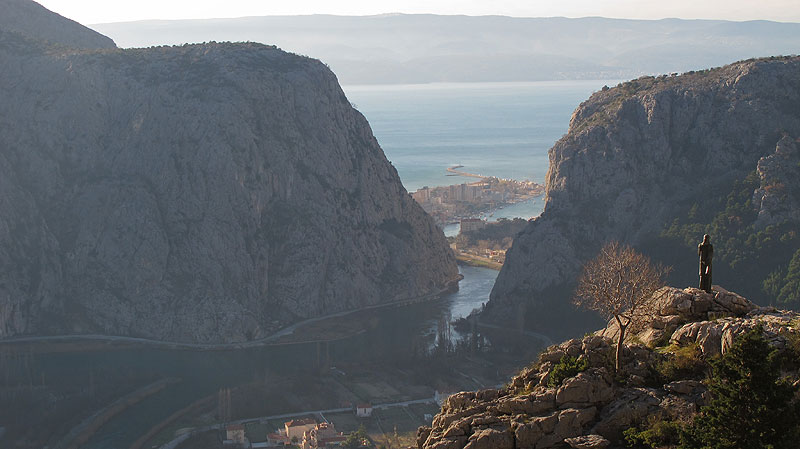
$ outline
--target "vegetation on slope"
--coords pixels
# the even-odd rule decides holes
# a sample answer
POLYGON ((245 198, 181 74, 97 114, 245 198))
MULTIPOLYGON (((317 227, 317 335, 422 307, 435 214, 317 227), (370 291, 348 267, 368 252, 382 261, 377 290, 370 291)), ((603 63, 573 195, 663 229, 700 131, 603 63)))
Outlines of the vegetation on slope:
POLYGON ((697 237, 709 233, 715 248, 714 271, 726 273, 725 282, 748 297, 762 298, 762 303, 791 305, 796 306, 800 303, 800 237, 797 232, 796 223, 788 220, 762 227, 756 226, 757 211, 752 203, 753 193, 760 185, 759 177, 754 171, 742 179, 734 181, 727 191, 722 186, 719 193, 707 195, 689 205, 684 205, 677 218, 663 231, 662 236, 675 241, 689 250, 697 246, 697 237))

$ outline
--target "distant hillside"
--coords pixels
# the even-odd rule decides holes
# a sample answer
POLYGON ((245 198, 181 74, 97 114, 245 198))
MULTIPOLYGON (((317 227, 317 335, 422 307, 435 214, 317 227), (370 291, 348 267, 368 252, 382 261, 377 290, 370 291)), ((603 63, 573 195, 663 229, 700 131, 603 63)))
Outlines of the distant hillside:
POLYGON ((583 262, 595 256, 603 242, 620 240, 673 267, 672 282, 695 286, 698 274, 696 248, 705 233, 710 233, 715 246, 713 282, 726 284, 760 304, 781 303, 795 306, 800 304, 800 142, 800 56, 743 61, 720 68, 676 76, 644 77, 595 93, 574 112, 568 132, 549 152, 550 165, 546 180, 545 211, 515 238, 487 305, 487 317, 514 323, 520 315, 526 315, 528 324, 553 335, 570 335, 588 329, 591 323, 581 323, 568 301, 583 262))
POLYGON ((627 79, 649 74, 680 72, 727 64, 746 58, 797 53, 800 43, 800 24, 763 21, 737 22, 702 20, 627 20, 600 18, 515 18, 499 16, 478 17, 394 14, 362 17, 317 15, 311 16, 276 16, 229 19, 131 22, 92 25, 96 29, 113 38, 124 48, 212 41, 252 41, 276 45, 288 51, 317 58, 328 64, 343 84, 508 81, 576 79, 627 79))
POLYGON ((114 48, 115 44, 110 38, 50 11, 38 4, 30 0, 0 0, 0 30, 16 32, 29 37, 55 44, 63 45, 79 49, 91 49, 114 48))

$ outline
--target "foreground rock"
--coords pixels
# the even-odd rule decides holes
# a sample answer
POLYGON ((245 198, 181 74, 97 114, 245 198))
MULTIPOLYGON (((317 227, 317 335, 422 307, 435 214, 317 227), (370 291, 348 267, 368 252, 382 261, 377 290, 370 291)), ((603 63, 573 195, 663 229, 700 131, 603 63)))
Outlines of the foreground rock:
MULTIPOLYGON (((658 236, 676 219, 685 219, 691 206, 699 204, 699 213, 712 214, 717 210, 703 210, 704 204, 729 195, 735 182, 755 173, 754 185, 742 195, 749 199, 744 212, 733 213, 729 220, 743 220, 740 227, 753 226, 752 234, 781 223, 787 234, 775 250, 746 249, 738 263, 740 267, 759 265, 729 278, 740 290, 758 293, 765 274, 774 269, 785 272, 793 253, 800 248, 800 241, 792 231, 800 224, 800 196, 797 191, 800 124, 800 57, 778 57, 745 61, 720 68, 676 76, 646 77, 595 93, 574 112, 568 132, 549 152, 550 165, 546 181, 546 204, 543 214, 516 237, 492 291, 484 318, 509 323, 523 313, 532 327, 553 335, 570 335, 590 329, 585 322, 576 322, 569 303, 580 268, 609 240, 620 240, 670 265, 683 264, 674 271, 686 275, 676 280, 685 285, 695 281, 696 269, 692 246, 658 241, 658 236), (576 323, 568 330, 565 321, 576 323)), ((726 242, 716 241, 715 265, 723 267, 726 242)), ((703 231, 692 237, 700 241, 703 231)))
MULTIPOLYGON (((702 382, 705 372, 687 370, 685 361, 699 363, 718 354, 738 336, 761 323, 765 335, 774 347, 786 351, 787 342, 800 340, 800 314, 758 307, 740 296, 720 289, 713 295, 694 288, 683 289, 666 288, 655 294, 659 302, 657 320, 674 321, 662 346, 653 340, 650 346, 630 343, 624 347, 622 375, 613 375, 614 357, 613 329, 603 329, 596 334, 554 345, 541 354, 537 363, 524 370, 503 389, 458 393, 449 397, 430 427, 422 427, 418 432, 417 444, 419 449, 505 448, 516 449, 625 447, 622 435, 623 430, 645 424, 648 418, 685 421, 691 418, 708 399, 706 387, 702 382), (586 369, 553 384, 554 368, 565 356, 586 362, 586 369), (686 348, 702 348, 696 359, 686 359, 686 348), (686 331, 695 328, 702 329, 713 328, 721 331, 686 331)), ((786 372, 787 376, 797 381, 799 372, 786 372)), ((650 326, 638 335, 649 335, 650 326)), ((629 341, 637 341, 639 337, 634 335, 629 341)))
POLYGON ((449 287, 459 274, 442 232, 406 192, 362 115, 352 108, 331 72, 321 62, 258 44, 212 44, 128 50, 71 51, 0 29, 0 128, 0 338, 23 334, 99 333, 191 342, 234 342, 262 338, 292 321, 405 299, 421 299, 449 287))

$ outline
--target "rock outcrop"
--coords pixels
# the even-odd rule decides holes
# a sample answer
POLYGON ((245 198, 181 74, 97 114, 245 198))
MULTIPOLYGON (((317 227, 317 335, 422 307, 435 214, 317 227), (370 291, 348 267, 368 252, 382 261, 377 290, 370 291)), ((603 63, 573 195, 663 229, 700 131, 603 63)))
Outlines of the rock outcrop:
MULTIPOLYGON (((614 329, 603 329, 592 335, 566 341, 545 350, 534 365, 525 369, 503 389, 456 393, 448 398, 430 427, 420 427, 417 436, 418 449, 451 449, 497 447, 518 449, 626 447, 622 434, 626 429, 648 424, 647 419, 687 422, 708 402, 709 394, 703 381, 704 373, 686 370, 687 362, 673 362, 688 349, 699 347, 702 351, 688 361, 700 363, 723 352, 736 337, 759 325, 772 346, 781 351, 789 351, 789 342, 800 342, 800 314, 771 308, 760 308, 740 296, 721 289, 714 295, 692 288, 685 289, 665 288, 655 294, 654 299, 658 304, 655 322, 663 319, 679 322, 661 343, 653 340, 646 346, 639 342, 640 335, 648 335, 649 327, 637 336, 631 336, 624 348, 621 373, 614 374, 614 340, 608 337, 614 329), (557 380, 555 368, 566 356, 585 362, 584 369, 557 380)), ((783 374, 796 381, 800 375, 796 369, 783 374)), ((655 330, 663 330, 663 326, 656 325, 655 330)))
POLYGON ((262 338, 290 322, 393 301, 427 297, 453 285, 459 274, 442 232, 406 192, 363 117, 349 104, 334 75, 320 62, 259 44, 209 44, 145 49, 84 51, 53 46, 0 29, 0 187, 0 338, 25 334, 98 333, 190 342, 231 342, 262 338))
MULTIPOLYGON (((550 165, 546 181, 546 203, 544 212, 516 237, 487 304, 486 318, 502 321, 525 312, 533 328, 558 335, 569 309, 566 305, 581 267, 608 240, 620 240, 656 257, 652 244, 672 221, 683 216, 692 204, 718 195, 723 198, 721 207, 733 181, 745 178, 751 171, 758 174, 752 201, 747 204, 757 218, 753 233, 775 223, 789 223, 784 248, 798 249, 800 242, 789 228, 797 225, 800 212, 797 190, 800 124, 800 57, 779 57, 741 62, 720 68, 674 76, 646 77, 596 92, 573 113, 568 133, 549 151, 550 165)), ((676 260, 689 260, 688 269, 678 271, 672 282, 690 283, 696 273, 693 249, 672 245, 660 251, 671 265, 676 260)), ((745 254, 737 263, 755 261, 757 256, 745 254)), ((714 262, 723 268, 720 252, 714 262)), ((700 241, 702 231, 689 237, 700 241)), ((725 242, 714 241, 721 252, 725 242)), ((739 220, 743 217, 730 214, 729 220, 739 220)), ((760 286, 760 279, 746 284, 760 286)))

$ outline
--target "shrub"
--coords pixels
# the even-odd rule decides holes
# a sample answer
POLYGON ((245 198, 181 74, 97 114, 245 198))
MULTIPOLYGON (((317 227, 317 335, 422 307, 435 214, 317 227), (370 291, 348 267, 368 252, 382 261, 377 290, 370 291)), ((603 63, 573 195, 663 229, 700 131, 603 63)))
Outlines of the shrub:
POLYGON ((552 369, 549 374, 548 383, 548 387, 556 387, 560 386, 563 380, 574 376, 588 369, 588 360, 584 359, 580 360, 574 357, 564 355, 556 365, 552 369))
POLYGON ((780 364, 776 351, 769 346, 762 334, 763 330, 759 327, 737 338, 732 347, 724 356, 712 362, 713 374, 709 381, 709 388, 712 398, 681 436, 681 449, 787 449, 796 448, 800 433, 800 404, 793 400, 797 389, 787 382, 780 379, 780 364))
POLYGON ((656 371, 664 383, 682 379, 702 377, 708 368, 708 364, 701 358, 701 350, 697 344, 693 344, 682 347, 670 347, 671 351, 665 354, 665 358, 656 364, 656 371))
POLYGON ((651 420, 646 428, 640 431, 638 428, 630 428, 624 431, 623 434, 626 443, 626 447, 633 449, 655 449, 663 446, 674 445, 680 443, 680 433, 683 425, 677 421, 663 420, 659 417, 651 420))

